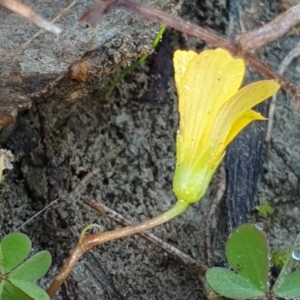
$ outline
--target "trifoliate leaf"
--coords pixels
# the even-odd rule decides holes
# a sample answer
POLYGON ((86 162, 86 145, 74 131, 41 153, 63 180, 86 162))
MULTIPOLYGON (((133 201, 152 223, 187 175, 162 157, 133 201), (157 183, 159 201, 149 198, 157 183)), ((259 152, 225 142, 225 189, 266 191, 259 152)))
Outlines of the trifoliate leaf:
POLYGON ((231 271, 224 268, 210 268, 206 273, 206 279, 208 283, 214 291, 221 295, 231 299, 251 299, 257 297, 262 297, 266 294, 259 289, 258 289, 248 280, 244 277, 231 271))
POLYGON ((3 289, 3 292, 1 296, 1 300, 33 300, 33 298, 28 295, 18 288, 14 286, 10 283, 9 282, 5 282, 3 289))
POLYGON ((290 273, 281 279, 283 281, 280 283, 278 283, 276 289, 274 289, 274 294, 279 297, 286 298, 297 298, 297 300, 300 296, 300 272, 298 271, 296 272, 290 273))
POLYGON ((12 233, 3 237, 0 243, 0 271, 4 274, 9 272, 20 264, 28 255, 31 249, 31 242, 29 238, 25 234, 19 233, 12 233))
POLYGON ((265 294, 268 290, 268 272, 269 266, 268 257, 269 251, 266 238, 263 232, 255 227, 255 225, 245 224, 240 226, 232 232, 227 241, 226 246, 226 255, 228 262, 234 271, 246 279, 258 290, 265 294))
MULTIPOLYGON (((48 294, 41 288, 35 284, 25 281, 14 279, 10 279, 10 282, 15 288, 20 290, 29 297, 28 299, 41 300, 50 300, 50 298, 48 294)), ((18 298, 15 300, 24 300, 28 298, 26 298, 18 298)), ((9 299, 12 300, 14 299, 9 299)))
POLYGON ((25 281, 34 281, 44 276, 48 270, 51 264, 51 256, 49 252, 47 251, 43 251, 36 254, 30 258, 10 273, 8 279, 9 281, 12 278, 25 281))

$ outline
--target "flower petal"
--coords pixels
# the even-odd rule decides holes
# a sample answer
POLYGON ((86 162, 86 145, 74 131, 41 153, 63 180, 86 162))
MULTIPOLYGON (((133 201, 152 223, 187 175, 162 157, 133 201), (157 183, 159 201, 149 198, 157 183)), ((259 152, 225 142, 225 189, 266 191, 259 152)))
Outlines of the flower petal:
POLYGON ((227 144, 228 139, 227 138, 230 131, 234 123, 240 118, 248 111, 254 106, 265 100, 276 93, 281 86, 273 80, 263 80, 248 85, 244 87, 240 90, 228 101, 223 105, 215 119, 208 120, 209 125, 207 127, 211 130, 206 130, 203 138, 201 141, 201 149, 205 149, 208 145, 207 144, 207 140, 211 144, 210 148, 213 144, 214 150, 215 148, 219 154, 220 149, 224 149, 228 143, 227 144))
POLYGON ((197 52, 191 51, 185 51, 177 50, 174 54, 173 61, 175 72, 175 80, 178 96, 179 97, 181 93, 182 89, 182 77, 183 77, 187 67, 189 63, 193 58, 198 56, 197 52))
MULTIPOLYGON (((179 91, 179 99, 180 127, 179 131, 183 138, 184 150, 184 156, 189 157, 190 162, 196 159, 200 150, 200 142, 210 120, 214 118, 221 106, 237 92, 242 82, 245 70, 245 66, 243 60, 234 58, 226 51, 222 49, 206 50, 191 59, 183 75, 178 70, 175 64, 175 74, 176 85, 180 86, 179 91)), ((176 53, 176 61, 179 61, 181 55, 185 55, 181 51, 176 53)))
POLYGON ((227 146, 238 134, 240 132, 249 124, 253 121, 257 120, 261 120, 262 121, 267 120, 266 118, 259 113, 255 111, 251 110, 249 110, 236 120, 232 126, 224 144, 224 148, 220 150, 223 152, 227 146))

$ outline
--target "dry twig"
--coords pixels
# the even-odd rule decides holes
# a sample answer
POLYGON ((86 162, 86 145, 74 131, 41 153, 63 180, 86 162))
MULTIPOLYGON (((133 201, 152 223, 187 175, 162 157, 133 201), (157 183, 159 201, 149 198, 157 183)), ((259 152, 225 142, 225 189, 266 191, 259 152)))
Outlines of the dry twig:
MULTIPOLYGON (((273 127, 274 118, 276 103, 277 98, 277 94, 275 94, 272 98, 269 109, 268 118, 267 128, 265 140, 267 147, 270 145, 272 127, 273 127)), ((300 44, 299 44, 289 52, 281 63, 278 70, 278 73, 282 75, 285 71, 292 61, 294 59, 300 55, 300 44)))
POLYGON ((55 34, 60 34, 62 30, 57 26, 53 24, 31 10, 28 6, 17 0, 0 0, 0 4, 7 8, 9 10, 17 14, 31 22, 42 28, 55 34))
POLYGON ((262 47, 276 40, 282 36, 286 33, 292 28, 300 22, 300 4, 292 7, 268 23, 252 31, 241 34, 236 37, 236 41, 238 42, 240 47, 242 51, 246 52, 253 49, 257 49, 262 47))
MULTIPOLYGON (((0 60, 0 62, 7 61, 5 60, 9 59, 21 51, 26 48, 27 44, 28 45, 34 40, 44 33, 44 29, 42 29, 37 32, 28 40, 25 43, 18 47, 14 50, 10 52, 0 60)), ((52 24, 56 22, 73 7, 78 1, 79 0, 73 0, 68 6, 61 10, 61 12, 51 21, 51 25, 52 24)), ((11 1, 9 0, 4 0, 7 1, 11 1)), ((4 1, 2 0, 0 0, 0 1, 4 1)))

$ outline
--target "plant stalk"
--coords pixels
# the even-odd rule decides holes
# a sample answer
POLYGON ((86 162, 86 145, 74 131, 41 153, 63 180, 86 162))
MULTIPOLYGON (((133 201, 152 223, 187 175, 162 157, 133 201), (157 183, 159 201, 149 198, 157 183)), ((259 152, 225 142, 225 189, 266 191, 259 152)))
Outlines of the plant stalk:
POLYGON ((100 232, 96 234, 92 234, 85 236, 81 238, 76 246, 73 250, 69 257, 65 262, 64 265, 51 284, 47 291, 47 292, 51 299, 52 299, 60 287, 69 275, 72 270, 76 264, 83 256, 86 252, 94 247, 99 246, 107 242, 126 237, 151 229, 157 226, 169 221, 175 217, 179 215, 185 211, 189 205, 187 202, 182 201, 178 201, 171 209, 160 215, 151 219, 138 224, 116 229, 111 231, 105 232, 100 232))

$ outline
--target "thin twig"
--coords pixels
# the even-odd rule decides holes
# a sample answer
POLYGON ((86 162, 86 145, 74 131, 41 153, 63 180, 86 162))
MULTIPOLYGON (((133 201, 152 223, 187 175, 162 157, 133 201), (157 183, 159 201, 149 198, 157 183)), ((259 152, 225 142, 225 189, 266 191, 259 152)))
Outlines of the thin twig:
POLYGON ((20 226, 13 230, 13 232, 16 232, 23 228, 23 227, 29 223, 37 217, 46 210, 53 205, 58 202, 59 198, 57 198, 47 205, 42 209, 35 214, 26 221, 20 226))
MULTIPOLYGON (((46 86, 40 90, 34 92, 29 95, 31 99, 38 99, 43 97, 47 95, 51 91, 52 91, 54 87, 56 87, 65 76, 65 73, 63 73, 61 74, 49 83, 46 86)), ((39 31, 37 34, 32 37, 30 42, 39 35, 43 31, 39 31)), ((17 53, 15 51, 12 55, 12 56, 17 53)), ((21 46, 22 47, 24 46, 26 43, 21 46)), ((1 63, 1 59, 0 61, 1 63)))
POLYGON ((237 35, 236 40, 239 44, 241 49, 246 52, 253 49, 257 49, 262 47, 276 40, 282 36, 286 33, 292 28, 300 22, 300 4, 299 4, 292 7, 268 23, 252 31, 237 35))
POLYGON ((258 59, 250 54, 241 52, 237 45, 231 42, 211 31, 192 24, 180 18, 167 13, 136 2, 132 2, 129 0, 107 0, 94 4, 91 8, 85 12, 80 19, 94 25, 99 21, 102 16, 114 8, 122 8, 138 14, 154 22, 161 23, 187 34, 187 35, 192 36, 204 41, 212 46, 226 49, 234 55, 242 57, 249 65, 255 69, 265 77, 277 81, 281 86, 283 88, 293 95, 294 97, 300 101, 300 89, 292 83, 286 78, 282 76, 258 59))
MULTIPOLYGON (((141 233, 136 234, 159 247, 165 252, 172 257, 181 261, 190 268, 198 273, 202 274, 206 268, 203 264, 200 264, 196 261, 181 251, 177 248, 163 241, 153 234, 144 232, 139 232, 141 233)), ((101 214, 116 222, 119 225, 123 227, 132 225, 132 223, 120 214, 114 211, 106 206, 102 203, 96 202, 93 198, 87 197, 82 201, 101 214)))
POLYGON ((213 241, 212 232, 214 232, 217 225, 213 226, 212 223, 212 217, 215 213, 217 209, 219 206, 224 194, 226 187, 226 175, 225 168, 223 165, 220 169, 221 174, 220 175, 220 179, 217 185, 216 190, 217 190, 213 201, 209 209, 208 215, 206 216, 205 223, 205 239, 206 257, 206 261, 208 265, 209 266, 213 266, 212 247, 212 239, 213 241))
MULTIPOLYGON (((23 44, 19 47, 18 47, 14 50, 10 52, 4 57, 0 60, 0 62, 6 61, 7 60, 11 58, 15 55, 21 51, 34 40, 39 37, 39 36, 45 32, 43 28, 36 33, 28 40, 23 44)), ((73 0, 68 6, 61 10, 61 11, 50 23, 52 24, 56 22, 73 7, 78 1, 79 0, 73 0)), ((8 1, 10 0, 5 0, 8 1)))
POLYGON ((68 199, 72 199, 73 198, 84 191, 86 191, 85 190, 87 186, 100 171, 100 168, 97 168, 91 171, 86 175, 84 177, 68 196, 68 199))
POLYGON ((31 10, 28 6, 24 4, 20 1, 14 0, 0 0, 0 4, 7 8, 9 10, 17 14, 31 22, 42 28, 55 34, 60 34, 62 30, 57 26, 53 24, 31 10))
MULTIPOLYGON (((276 105, 277 95, 276 93, 272 98, 269 109, 268 115, 268 119, 266 135, 265 140, 266 146, 269 147, 271 138, 271 134, 274 120, 275 109, 276 105)), ((285 71, 292 61, 294 59, 300 55, 300 44, 299 44, 289 52, 281 63, 278 69, 278 73, 282 75, 285 71)))

